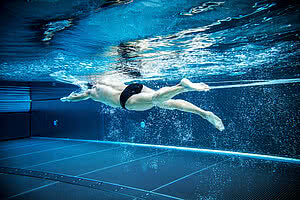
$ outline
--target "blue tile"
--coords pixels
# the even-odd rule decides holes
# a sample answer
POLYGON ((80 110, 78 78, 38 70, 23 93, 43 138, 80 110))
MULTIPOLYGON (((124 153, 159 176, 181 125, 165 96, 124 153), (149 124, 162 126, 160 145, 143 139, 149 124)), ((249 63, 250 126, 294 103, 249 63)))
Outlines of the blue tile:
POLYGON ((288 163, 276 162, 253 159, 237 158, 237 159, 222 163, 206 170, 163 188, 159 189, 157 192, 174 195, 186 199, 271 199, 295 199, 297 190, 299 191, 300 185, 299 181, 300 173, 300 169, 299 165, 288 163))
POLYGON ((215 163, 222 161, 228 157, 224 156, 216 156, 211 154, 207 154, 194 152, 174 151, 170 151, 170 152, 154 157, 149 158, 130 163, 106 170, 89 174, 83 176, 99 180, 107 181, 129 186, 135 187, 147 190, 152 190, 162 185, 170 182, 185 175, 206 167, 215 163))
POLYGON ((76 200, 82 200, 86 199, 91 200, 97 200, 101 199, 106 200, 130 200, 134 198, 115 193, 93 189, 92 189, 85 187, 74 185, 62 183, 56 183, 58 184, 51 185, 47 187, 41 188, 37 190, 21 195, 11 199, 29 200, 27 199, 34 200, 65 200, 69 199, 76 200))
POLYGON ((0 194, 0 199, 4 199, 21 193, 46 184, 52 183, 53 181, 35 178, 23 176, 7 174, 0 174, 0 183, 1 187, 0 194))

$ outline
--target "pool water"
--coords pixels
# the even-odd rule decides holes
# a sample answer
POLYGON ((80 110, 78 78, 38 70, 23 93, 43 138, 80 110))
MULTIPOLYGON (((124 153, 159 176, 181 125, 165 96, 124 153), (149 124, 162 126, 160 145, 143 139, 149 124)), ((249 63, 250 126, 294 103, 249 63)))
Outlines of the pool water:
POLYGON ((0 117, 1 124, 0 149, 0 180, 5 189, 1 190, 1 198, 40 199, 45 194, 54 194, 48 198, 63 199, 81 199, 88 193, 88 200, 101 196, 105 199, 245 199, 249 198, 272 199, 291 199, 299 187, 299 181, 294 177, 299 177, 300 147, 299 73, 300 59, 300 3, 292 0, 241 0, 208 1, 202 0, 122 0, 118 1, 102 0, 17 0, 3 2, 0 6, 0 117), (118 80, 127 83, 141 83, 156 90, 162 87, 176 85, 183 77, 195 82, 204 82, 212 88, 207 92, 189 92, 178 95, 174 99, 183 99, 214 113, 222 119, 226 130, 221 132, 199 116, 174 110, 154 109, 138 112, 114 108, 90 100, 73 103, 63 103, 59 99, 82 87, 87 82, 93 83, 104 73, 116 73, 111 81, 118 80), (66 190, 70 196, 62 193, 66 190))
POLYGON ((1 79, 7 80, 38 81, 54 81, 49 74, 62 71, 72 75, 90 75, 118 69, 129 70, 139 70, 142 80, 176 80, 182 77, 194 77, 203 80, 256 80, 286 78, 296 78, 299 64, 299 3, 295 1, 259 1, 255 0, 245 1, 237 1, 233 0, 212 2, 200 0, 191 1, 187 0, 181 1, 152 0, 148 1, 139 0, 135 1, 91 1, 79 0, 75 2, 70 0, 52 1, 48 0, 38 1, 6 1, 1 7, 1 33, 0 70, 1 79))

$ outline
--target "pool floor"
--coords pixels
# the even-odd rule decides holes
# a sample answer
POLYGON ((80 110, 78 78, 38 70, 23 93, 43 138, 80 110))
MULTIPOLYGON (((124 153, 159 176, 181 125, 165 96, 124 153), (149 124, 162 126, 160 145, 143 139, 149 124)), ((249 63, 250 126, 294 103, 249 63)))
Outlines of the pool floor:
POLYGON ((300 189, 300 165, 296 163, 283 162, 217 154, 148 147, 101 143, 85 141, 32 138, 0 142, 0 180, 1 186, 0 199, 53 199, 60 200, 73 199, 102 199, 106 200, 117 199, 149 199, 153 200, 168 199, 280 199, 296 199, 296 194, 300 189))

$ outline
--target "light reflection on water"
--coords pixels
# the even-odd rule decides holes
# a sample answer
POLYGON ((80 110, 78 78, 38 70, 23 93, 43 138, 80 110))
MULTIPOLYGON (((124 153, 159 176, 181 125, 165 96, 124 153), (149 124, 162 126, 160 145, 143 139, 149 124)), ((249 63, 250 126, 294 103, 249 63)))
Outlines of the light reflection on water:
MULTIPOLYGON (((280 1, 243 1, 238 3, 233 0, 224 2, 188 1, 181 1, 176 4, 161 0, 141 1, 98 1, 86 3, 79 1, 73 8, 69 1, 50 2, 46 1, 37 1, 19 5, 6 4, 4 17, 9 16, 24 7, 24 12, 18 15, 25 16, 22 25, 8 20, 1 28, 0 75, 0 80, 43 81, 54 81, 50 74, 63 71, 69 75, 84 76, 96 75, 107 71, 116 70, 129 75, 131 79, 151 80, 164 79, 172 80, 184 77, 197 77, 207 79, 214 77, 230 80, 234 77, 241 79, 258 79, 275 76, 278 70, 283 68, 294 69, 298 67, 300 51, 299 44, 299 4, 294 2, 288 2, 284 4, 280 1), (33 14, 32 10, 44 9, 48 5, 53 5, 45 13, 39 12, 33 14), (15 30, 15 36, 3 27, 15 30)), ((284 78, 295 78, 300 74, 291 73, 284 78)))

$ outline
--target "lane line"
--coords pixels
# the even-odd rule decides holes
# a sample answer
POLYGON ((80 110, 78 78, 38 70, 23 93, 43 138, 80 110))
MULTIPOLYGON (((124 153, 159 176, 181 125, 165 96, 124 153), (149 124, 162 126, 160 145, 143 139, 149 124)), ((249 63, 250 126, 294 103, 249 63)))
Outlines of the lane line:
MULTIPOLYGON (((97 180, 83 177, 81 176, 85 175, 96 172, 96 171, 100 171, 115 167, 120 166, 126 164, 144 159, 161 155, 171 151, 166 151, 162 152, 146 156, 132 160, 121 163, 114 165, 91 171, 74 176, 62 174, 60 173, 44 172, 46 173, 60 175, 68 176, 69 177, 78 178, 82 179, 89 180, 106 183, 106 184, 113 185, 139 191, 144 192, 147 197, 147 194, 152 194, 161 196, 177 200, 184 200, 181 198, 175 197, 173 196, 146 190, 134 187, 123 185, 105 181, 97 180)), ((37 190, 42 189, 49 186, 53 185, 60 182, 61 181, 55 181, 55 182, 48 184, 32 189, 28 190, 18 194, 12 196, 7 199, 9 199, 23 195, 37 190)), ((138 199, 141 197, 135 197, 138 199)), ((52 180, 50 179, 48 178, 48 180, 52 180)), ((120 148, 122 147, 117 147, 120 148)), ((110 191, 113 192, 115 191, 110 191)), ((125 195, 127 194, 122 194, 125 195)))

